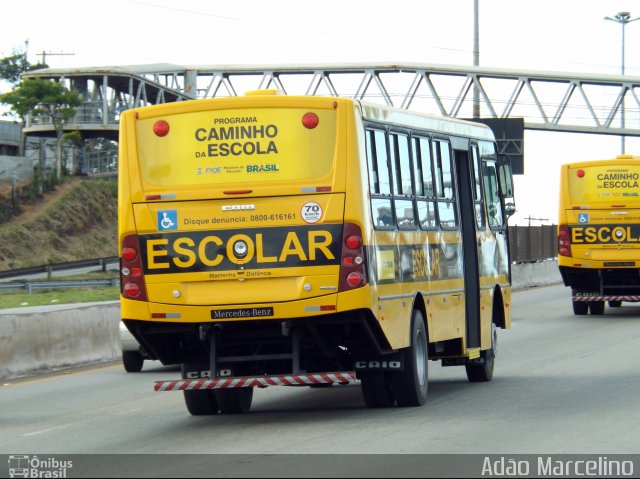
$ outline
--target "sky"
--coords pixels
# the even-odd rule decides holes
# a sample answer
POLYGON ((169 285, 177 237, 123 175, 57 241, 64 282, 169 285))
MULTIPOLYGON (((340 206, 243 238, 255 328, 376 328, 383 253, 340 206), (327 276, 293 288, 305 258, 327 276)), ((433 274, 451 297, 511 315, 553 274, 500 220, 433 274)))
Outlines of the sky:
MULTIPOLYGON (((112 0, 99 2, 92 0, 22 0, 2 3, 0 36, 0 58, 26 49, 30 63, 42 61, 44 51, 48 65, 55 68, 173 63, 180 65, 250 65, 378 63, 473 65, 474 0, 393 0, 325 0, 313 3, 296 0, 180 0, 112 0)), ((630 12, 633 19, 640 16, 640 1, 636 0, 478 0, 480 67, 618 75, 621 69, 622 25, 603 19, 622 11, 630 12)), ((562 163, 613 157, 621 152, 621 138, 607 135, 558 133, 526 130, 524 142, 525 174, 515 178, 517 212, 509 223, 523 225, 556 224, 559 168, 562 163)), ((640 78, 640 20, 626 25, 625 42, 625 74, 640 78)), ((627 138, 626 152, 640 156, 640 138, 627 138)), ((0 85, 0 91, 7 91, 7 85, 0 85)))

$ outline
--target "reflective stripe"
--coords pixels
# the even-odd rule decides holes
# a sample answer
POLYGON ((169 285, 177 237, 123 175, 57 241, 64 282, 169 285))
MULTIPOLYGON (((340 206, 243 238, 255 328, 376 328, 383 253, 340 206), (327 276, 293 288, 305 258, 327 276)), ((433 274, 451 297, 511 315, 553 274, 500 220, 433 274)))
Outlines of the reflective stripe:
POLYGON ((204 390, 249 387, 284 386, 289 385, 301 385, 343 383, 356 382, 355 372, 333 372, 331 373, 322 373, 299 375, 273 376, 245 377, 225 378, 209 380, 203 379, 191 379, 168 381, 156 381, 154 387, 156 391, 204 390))

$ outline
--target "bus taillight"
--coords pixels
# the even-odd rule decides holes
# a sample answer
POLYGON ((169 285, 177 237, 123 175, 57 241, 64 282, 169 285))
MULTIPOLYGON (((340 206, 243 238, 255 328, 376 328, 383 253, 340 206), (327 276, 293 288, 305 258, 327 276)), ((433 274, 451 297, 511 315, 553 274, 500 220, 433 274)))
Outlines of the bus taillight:
POLYGON ((351 223, 345 223, 343 227, 343 243, 342 247, 339 290, 344 291, 363 286, 367 283, 367 279, 364 246, 362 240, 362 232, 358 225, 351 223))
POLYGON ((120 273, 121 293, 124 298, 142 301, 147 301, 146 287, 142 267, 142 263, 139 252, 139 245, 137 235, 128 235, 123 239, 120 260, 120 273))
POLYGON ((127 247, 123 247, 122 252, 122 258, 127 261, 130 262, 134 261, 137 257, 137 251, 135 248, 127 247))
POLYGON ((139 286, 135 283, 131 282, 128 282, 124 285, 123 290, 126 296, 128 296, 132 298, 136 298, 139 296, 140 290, 139 286))
POLYGON ((350 235, 352 236, 348 236, 345 240, 345 244, 349 249, 356 250, 361 247, 361 237, 358 235, 350 235))
POLYGON ((558 254, 562 256, 571 256, 571 251, 570 234, 568 225, 560 225, 558 231, 558 254))
POLYGON ((363 279, 361 275, 357 272, 352 272, 347 275, 347 282, 351 287, 355 287, 359 286, 363 283, 363 279))

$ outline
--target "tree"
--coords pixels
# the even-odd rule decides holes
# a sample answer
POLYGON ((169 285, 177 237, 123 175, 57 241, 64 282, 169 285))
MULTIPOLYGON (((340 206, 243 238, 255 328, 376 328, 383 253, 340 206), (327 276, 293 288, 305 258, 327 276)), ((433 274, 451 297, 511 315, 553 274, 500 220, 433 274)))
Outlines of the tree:
POLYGON ((27 115, 41 116, 50 120, 54 127, 57 139, 56 152, 56 175, 60 179, 61 171, 62 141, 65 122, 74 116, 76 107, 80 106, 83 98, 78 94, 69 90, 61 83, 49 80, 36 78, 23 80, 14 90, 0 95, 0 102, 9 105, 14 112, 22 119, 24 125, 27 115))
POLYGON ((20 82, 21 76, 22 73, 33 70, 47 67, 47 65, 39 63, 37 64, 32 64, 28 61, 26 52, 20 53, 14 53, 14 54, 0 59, 0 79, 5 80, 15 86, 20 82))
POLYGON ((77 175, 81 174, 81 162, 78 157, 80 156, 84 156, 83 139, 81 133, 77 130, 67 133, 63 134, 63 141, 65 145, 70 147, 72 151, 71 155, 73 159, 71 170, 73 174, 77 175))
MULTIPOLYGON (((25 43, 25 52, 18 52, 14 50, 12 55, 0 59, 0 79, 10 83, 12 87, 16 87, 21 80, 21 75, 25 72, 48 67, 48 65, 44 63, 31 64, 27 59, 28 39, 25 43)), ((20 144, 19 153, 20 156, 24 155, 25 145, 25 138, 23 133, 22 136, 22 140, 20 144)), ((23 129, 25 125, 24 118, 21 118, 23 129)))

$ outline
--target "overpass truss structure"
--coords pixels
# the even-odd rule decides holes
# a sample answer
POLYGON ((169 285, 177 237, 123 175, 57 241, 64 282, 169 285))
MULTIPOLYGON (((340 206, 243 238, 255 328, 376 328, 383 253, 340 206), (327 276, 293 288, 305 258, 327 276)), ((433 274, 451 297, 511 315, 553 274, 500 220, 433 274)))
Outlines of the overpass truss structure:
POLYGON ((636 77, 505 70, 463 66, 429 65, 381 65, 262 67, 197 67, 154 77, 159 83, 184 85, 182 90, 195 97, 202 98, 239 95, 248 89, 275 88, 287 94, 332 95, 383 103, 389 106, 416 110, 449 117, 473 118, 475 108, 481 118, 503 119, 510 118, 524 118, 525 129, 635 136, 640 136, 640 78, 636 77), (625 122, 621 121, 624 110, 625 122))
MULTIPOLYGON (((237 96, 256 89, 276 89, 287 95, 333 95, 455 118, 522 119, 525 129, 535 130, 632 136, 640 136, 640 77, 512 70, 465 66, 422 64, 273 65, 196 65, 153 64, 147 65, 61 69, 50 68, 26 73, 24 78, 42 78, 65 82, 72 89, 80 93, 84 100, 75 117, 64 126, 67 131, 79 130, 87 138, 99 136, 117 140, 119 114, 125 109, 154 104, 195 99, 237 96)), ((45 117, 29 118, 24 132, 29 135, 54 135, 53 123, 45 117)), ((522 155, 522 138, 497 137, 500 153, 522 155)))

